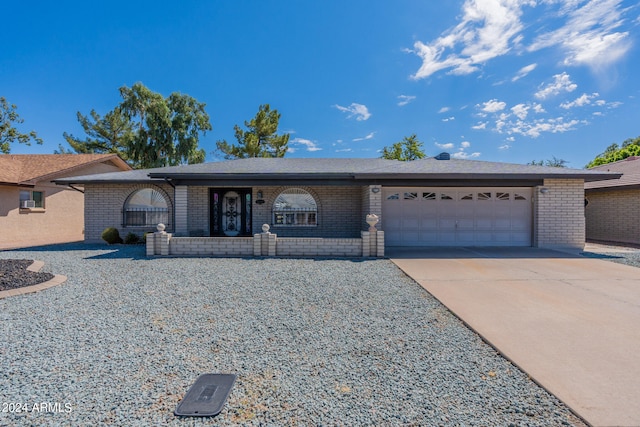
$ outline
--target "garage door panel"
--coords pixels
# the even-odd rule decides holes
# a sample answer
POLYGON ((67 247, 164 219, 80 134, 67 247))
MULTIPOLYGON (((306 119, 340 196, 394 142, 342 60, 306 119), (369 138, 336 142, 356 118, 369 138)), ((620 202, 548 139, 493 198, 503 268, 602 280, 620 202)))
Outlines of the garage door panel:
POLYGON ((385 238, 389 245, 428 246, 530 246, 532 221, 531 189, 522 187, 514 188, 451 188, 411 187, 403 188, 383 187, 383 211, 385 238))
POLYGON ((475 222, 474 218, 462 218, 456 221, 457 227, 457 228, 462 229, 471 229, 471 230, 475 229, 475 222))
POLYGON ((530 223, 526 219, 520 218, 514 218, 512 221, 511 226, 512 230, 519 231, 528 231, 530 227, 530 223))
POLYGON ((475 242, 476 238, 476 234, 472 230, 466 231, 461 231, 459 230, 456 234, 456 240, 462 245, 473 245, 475 242))
POLYGON ((480 246, 481 245, 490 245, 493 240, 493 232, 491 231, 476 231, 476 238, 480 246))
POLYGON ((444 230, 445 229, 454 230, 455 228, 456 221, 452 219, 442 219, 438 221, 438 226, 439 228, 444 230))
POLYGON ((477 219, 476 222, 476 229, 479 230, 491 230, 493 227, 493 221, 490 217, 489 219, 477 219))
POLYGON ((421 231, 419 234, 419 241, 429 244, 435 245, 438 241, 438 233, 435 229, 434 231, 421 231))

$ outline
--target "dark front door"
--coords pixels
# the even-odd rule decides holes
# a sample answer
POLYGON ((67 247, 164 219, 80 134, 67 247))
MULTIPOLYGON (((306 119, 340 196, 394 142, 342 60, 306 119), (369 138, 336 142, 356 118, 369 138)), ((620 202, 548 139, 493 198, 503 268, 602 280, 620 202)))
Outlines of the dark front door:
POLYGON ((210 188, 210 232, 211 236, 226 236, 230 237, 239 236, 251 236, 251 188, 210 188))

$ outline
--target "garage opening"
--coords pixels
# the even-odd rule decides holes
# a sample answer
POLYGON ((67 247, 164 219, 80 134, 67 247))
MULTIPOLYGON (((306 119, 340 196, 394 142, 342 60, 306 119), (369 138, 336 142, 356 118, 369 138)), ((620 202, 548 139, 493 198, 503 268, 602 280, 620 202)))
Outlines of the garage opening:
POLYGON ((467 188, 395 187, 383 187, 382 226, 385 233, 386 246, 532 246, 532 189, 528 187, 467 188))

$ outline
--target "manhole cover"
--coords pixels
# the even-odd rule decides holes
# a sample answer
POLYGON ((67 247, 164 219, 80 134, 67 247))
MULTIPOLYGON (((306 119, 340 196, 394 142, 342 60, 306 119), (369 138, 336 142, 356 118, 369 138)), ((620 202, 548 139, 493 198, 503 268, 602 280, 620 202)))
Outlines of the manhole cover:
POLYGON ((175 416, 195 416, 208 417, 217 415, 221 412, 222 408, 230 393, 236 378, 235 374, 202 374, 196 381, 188 391, 183 399, 179 404, 174 412, 175 416))

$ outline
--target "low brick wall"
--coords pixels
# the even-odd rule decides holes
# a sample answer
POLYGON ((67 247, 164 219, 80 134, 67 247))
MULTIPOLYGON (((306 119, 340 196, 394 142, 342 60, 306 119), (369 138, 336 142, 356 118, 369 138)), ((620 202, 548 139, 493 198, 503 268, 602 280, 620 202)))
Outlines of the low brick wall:
POLYGON ((169 241, 169 254, 177 256, 182 255, 201 255, 224 256, 253 256, 254 252, 254 241, 253 237, 172 237, 169 241))
POLYGON ((312 238, 298 237, 278 238, 277 234, 263 233, 256 234, 252 237, 175 237, 171 234, 162 231, 146 235, 146 256, 217 256, 308 257, 384 257, 384 233, 380 231, 376 232, 361 232, 361 238, 312 238))
POLYGON ((280 238, 279 236, 276 240, 276 256, 290 257, 295 256, 347 257, 362 257, 362 239, 358 238, 280 238))

